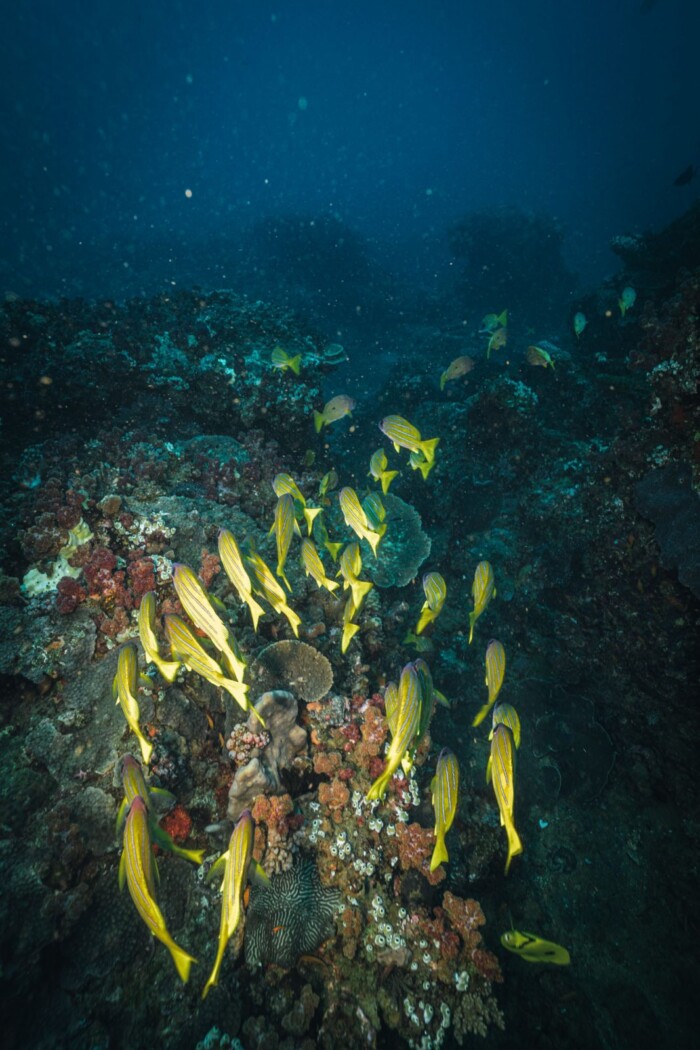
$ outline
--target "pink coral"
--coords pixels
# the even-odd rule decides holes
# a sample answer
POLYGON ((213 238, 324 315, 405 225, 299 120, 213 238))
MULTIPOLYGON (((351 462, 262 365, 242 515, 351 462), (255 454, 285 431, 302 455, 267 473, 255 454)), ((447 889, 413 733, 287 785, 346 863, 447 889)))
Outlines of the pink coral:
POLYGON ((87 597, 86 592, 73 577, 65 576, 58 581, 57 590, 56 605, 58 612, 64 615, 72 613, 83 600, 87 597))
POLYGON ((436 885, 447 876, 442 866, 431 872, 430 863, 435 843, 434 834, 432 828, 424 828, 416 822, 408 824, 398 823, 396 830, 396 836, 398 844, 400 865, 403 872, 413 869, 422 873, 431 885, 436 885))
POLYGON ((210 587, 213 580, 221 571, 221 563, 217 553, 211 553, 204 547, 201 552, 201 567, 199 571, 199 576, 206 588, 210 587))
POLYGON ((130 585, 134 600, 134 604, 138 607, 143 596, 150 591, 155 590, 156 584, 154 566, 152 559, 147 557, 143 558, 137 555, 130 562, 127 569, 130 585))
POLYGON ((171 837, 175 842, 180 844, 185 842, 190 834, 193 822, 191 817, 184 807, 178 804, 160 821, 160 825, 171 837))

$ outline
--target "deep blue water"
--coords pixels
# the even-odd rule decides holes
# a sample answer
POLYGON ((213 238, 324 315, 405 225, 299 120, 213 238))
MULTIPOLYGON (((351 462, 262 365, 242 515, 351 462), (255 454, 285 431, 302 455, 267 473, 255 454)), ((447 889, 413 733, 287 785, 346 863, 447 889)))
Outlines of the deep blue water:
POLYGON ((566 228, 566 261, 585 283, 617 268, 606 244, 613 234, 658 227, 682 212, 694 197, 696 184, 675 188, 672 181, 688 164, 700 162, 700 72, 697 61, 700 7, 694 0, 576 0, 384 2, 299 2, 121 3, 38 0, 6 7, 0 47, 4 105, 0 141, 0 284, 5 292, 118 296, 163 289, 167 282, 221 286, 235 269, 241 232, 262 218, 293 215, 337 217, 372 243, 392 268, 407 271, 423 289, 450 277, 445 229, 462 213, 509 204, 558 217, 566 228), (226 242, 225 259, 208 259, 207 241, 212 234, 226 242))

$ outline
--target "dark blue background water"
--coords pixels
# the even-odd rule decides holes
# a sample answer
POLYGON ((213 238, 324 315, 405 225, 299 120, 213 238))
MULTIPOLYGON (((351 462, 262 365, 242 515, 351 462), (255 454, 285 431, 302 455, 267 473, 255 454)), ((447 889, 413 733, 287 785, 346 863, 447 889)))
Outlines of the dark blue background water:
POLYGON ((694 197, 697 183, 677 189, 672 181, 690 161, 700 162, 700 66, 697 61, 700 4, 693 0, 649 0, 511 0, 432 2, 388 0, 171 3, 37 0, 4 9, 1 42, 4 113, 0 135, 0 291, 118 295, 162 288, 167 281, 226 284, 226 263, 207 259, 207 238, 225 238, 232 259, 242 230, 267 215, 336 216, 374 242, 388 263, 414 270, 424 284, 450 265, 445 230, 458 215, 487 206, 510 204, 558 216, 567 225, 567 261, 587 281, 616 268, 606 243, 614 233, 659 226, 683 211, 694 197))

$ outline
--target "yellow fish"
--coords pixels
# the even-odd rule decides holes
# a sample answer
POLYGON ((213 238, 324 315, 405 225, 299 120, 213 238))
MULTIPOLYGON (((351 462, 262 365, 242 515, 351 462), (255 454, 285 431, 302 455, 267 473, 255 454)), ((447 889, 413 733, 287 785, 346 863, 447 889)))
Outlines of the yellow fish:
POLYGON ((501 944, 510 951, 518 955, 526 961, 534 963, 547 963, 559 965, 570 965, 570 953, 563 947, 553 942, 546 940, 534 934, 512 929, 501 935, 501 944))
POLYGON ((303 514, 307 525, 307 533, 310 537, 314 518, 321 513, 321 508, 313 508, 308 506, 305 498, 301 492, 293 478, 288 474, 277 474, 273 480, 272 485, 275 494, 278 498, 284 495, 290 495, 297 502, 301 505, 303 514))
POLYGON ((549 352, 540 346, 532 345, 527 348, 526 354, 527 362, 534 366, 551 367, 554 371, 554 362, 549 352))
POLYGON ((388 460, 384 449, 381 448, 374 452, 370 460, 370 464, 369 475, 381 484, 383 494, 387 493, 393 479, 399 475, 399 471, 393 470, 388 470, 388 460))
POLYGON ((119 885, 122 890, 125 882, 139 915, 152 934, 169 949, 181 981, 188 981, 191 964, 197 960, 177 945, 169 933, 163 916, 156 902, 154 878, 155 863, 153 858, 145 801, 137 795, 131 804, 126 820, 119 870, 119 885))
POLYGON ((434 572, 423 575, 422 584, 425 596, 425 601, 421 609, 420 616, 415 631, 415 635, 420 635, 427 625, 435 620, 442 610, 446 596, 446 584, 444 578, 438 573, 434 572))
POLYGON ((486 675, 485 682, 488 688, 488 698, 486 703, 482 706, 472 722, 473 727, 478 726, 484 719, 497 699, 504 680, 506 661, 504 647, 499 641, 491 640, 487 648, 485 658, 486 675))
POLYGON ((514 825, 514 804, 515 786, 514 782, 515 770, 515 749, 512 732, 505 724, 499 724, 494 729, 486 775, 486 783, 492 782, 499 810, 501 826, 505 826, 508 843, 508 850, 505 871, 507 876, 513 857, 523 852, 522 844, 514 825))
POLYGON ((381 525, 375 530, 371 529, 364 510, 354 489, 345 486, 339 494, 339 504, 346 523, 359 538, 367 541, 376 557, 377 547, 386 531, 386 525, 381 525))
POLYGON ((434 460, 430 461, 426 460, 420 451, 416 452, 411 452, 409 456, 409 464, 413 470, 419 470, 422 476, 423 480, 427 480, 428 477, 435 464, 434 460))
POLYGON ((159 797, 169 800, 171 804, 175 802, 174 796, 168 791, 147 785, 144 776, 142 767, 132 755, 126 753, 121 760, 121 773, 124 796, 117 815, 117 833, 120 830, 128 810, 135 798, 140 795, 145 805, 148 818, 150 834, 156 845, 198 865, 202 864, 205 850, 188 850, 177 845, 169 834, 158 824, 156 815, 152 812, 151 797, 159 797))
POLYGON ((324 499, 329 491, 332 491, 338 485, 338 476, 336 471, 333 468, 326 473, 320 481, 318 490, 319 498, 324 499))
POLYGON ((346 395, 338 395, 326 403, 322 412, 314 411, 314 424, 316 433, 320 433, 323 427, 326 426, 351 414, 356 404, 355 400, 346 395))
POLYGON ((428 464, 432 464, 435 456, 435 452, 440 439, 436 438, 423 440, 419 430, 404 418, 396 415, 392 415, 384 418, 379 425, 380 429, 392 443, 397 453, 401 447, 413 453, 421 453, 423 458, 428 464))
POLYGON ((491 333, 498 328, 507 326, 507 309, 500 314, 490 313, 484 316, 481 323, 481 333, 491 333))
POLYGON ((421 691, 421 712, 418 731, 413 751, 415 753, 428 728, 434 709, 437 693, 434 687, 431 673, 428 665, 422 657, 414 661, 413 666, 418 677, 421 691))
POLYGON ((454 359, 440 377, 440 391, 444 390, 446 383, 457 379, 469 373, 474 367, 474 360, 465 354, 454 359))
POLYGON ((399 696, 397 687, 394 682, 390 682, 386 685, 384 694, 385 716, 386 722, 392 737, 394 736, 396 729, 396 720, 398 712, 399 696))
POLYGON ((246 559, 252 570, 262 594, 276 612, 286 617, 296 637, 298 637, 298 630, 301 620, 294 610, 287 604, 286 594, 275 578, 270 569, 261 557, 255 552, 251 552, 246 559))
POLYGON ((302 357, 301 353, 291 357, 282 347, 278 345, 273 350, 271 356, 271 363, 273 367, 285 371, 290 368, 295 375, 299 376, 302 357))
POLYGON ((345 653, 352 639, 359 630, 359 625, 354 622, 354 618, 358 611, 354 604, 352 594, 348 598, 344 607, 343 620, 343 629, 341 641, 341 654, 345 653))
POLYGON ((260 879, 266 883, 269 881, 264 871, 253 859, 255 825, 250 810, 245 810, 241 815, 232 833, 227 851, 214 863, 207 877, 212 877, 220 868, 224 869, 221 891, 222 896, 220 926, 217 953, 212 971, 202 992, 202 999, 206 998, 210 988, 217 984, 220 970, 227 944, 237 928, 241 918, 243 893, 252 867, 260 879))
POLYGON ((176 592, 183 608, 196 627, 205 633, 223 656, 230 671, 239 682, 243 681, 246 665, 234 648, 229 630, 213 608, 211 597, 192 569, 183 564, 174 564, 173 569, 173 581, 176 592))
POLYGON ((142 597, 138 614, 139 637, 147 660, 154 663, 163 679, 169 683, 173 683, 180 665, 178 661, 167 661, 160 656, 155 629, 156 599, 154 592, 150 591, 142 597))
POLYGON ((362 507, 365 512, 369 524, 374 530, 378 530, 384 522, 386 518, 386 510, 377 492, 370 492, 362 501, 362 507))
POLYGON ((407 664, 402 672, 399 684, 399 699, 395 731, 386 759, 386 767, 370 788, 366 796, 368 801, 382 798, 386 792, 389 782, 398 769, 403 757, 410 749, 419 728, 421 709, 421 688, 418 674, 412 664, 407 664))
POLYGON ((302 567, 306 575, 312 577, 319 588, 325 588, 331 593, 338 588, 339 584, 328 578, 319 554, 312 540, 308 538, 304 538, 301 544, 301 561, 302 567))
POLYGON ((121 707, 128 725, 138 740, 144 764, 148 765, 153 751, 152 745, 146 740, 139 725, 140 711, 137 698, 138 690, 138 665, 137 648, 134 643, 130 642, 121 647, 118 657, 117 672, 113 681, 113 694, 117 702, 121 707))
POLYGON ((506 345, 507 339, 507 329, 504 327, 499 327, 490 336, 487 346, 487 359, 489 358, 492 350, 497 350, 506 345))
POLYGON ((255 710, 250 704, 247 696, 248 685, 236 680, 228 678, 214 658, 207 653, 185 622, 179 617, 173 614, 165 614, 165 629, 173 652, 189 671, 196 673, 215 686, 225 689, 236 701, 244 711, 255 710))
POLYGON ((488 740, 492 740, 495 729, 498 724, 502 724, 508 727, 511 731, 516 749, 519 749, 521 738, 521 726, 519 717, 514 707, 506 702, 496 703, 493 711, 492 722, 492 727, 488 740))
POLYGON ((475 606, 469 616, 470 631, 469 636, 469 644, 473 641, 474 626, 479 617, 483 614, 492 597, 496 596, 495 581, 492 567, 488 561, 482 561, 476 567, 472 588, 472 598, 475 606))
POLYGON ((256 632, 260 616, 264 615, 264 609, 253 597, 251 580, 245 568, 240 550, 232 533, 223 528, 218 535, 218 550, 221 561, 228 578, 236 590, 241 600, 248 606, 253 622, 253 628, 256 632))
POLYGON ((435 647, 429 637, 425 636, 418 637, 414 632, 409 630, 403 640, 402 644, 413 646, 417 652, 432 652, 435 647))
POLYGON ((287 558, 292 537, 295 531, 300 536, 300 532, 294 514, 294 500, 290 494, 283 494, 278 499, 276 507, 274 523, 269 533, 275 533, 278 560, 275 574, 280 577, 291 592, 291 587, 284 571, 284 567, 287 558))
POLYGON ((455 755, 445 747, 439 755, 435 776, 431 784, 432 800, 436 820, 434 832, 436 841, 429 870, 434 871, 440 864, 449 860, 445 842, 445 837, 453 822, 458 802, 459 780, 459 767, 455 755))
POLYGON ((332 542, 328 533, 323 516, 322 514, 314 521, 314 533, 317 540, 330 554, 334 562, 336 562, 340 551, 343 547, 343 542, 332 542))
POLYGON ((374 585, 368 581, 362 581, 358 578, 362 568, 362 561, 359 544, 354 541, 344 548, 340 558, 339 573, 344 579, 343 590, 350 588, 355 611, 359 611, 366 596, 374 585))
POLYGON ((619 308, 623 317, 624 317, 628 309, 632 308, 636 302, 637 294, 634 288, 628 286, 624 288, 618 301, 619 308))

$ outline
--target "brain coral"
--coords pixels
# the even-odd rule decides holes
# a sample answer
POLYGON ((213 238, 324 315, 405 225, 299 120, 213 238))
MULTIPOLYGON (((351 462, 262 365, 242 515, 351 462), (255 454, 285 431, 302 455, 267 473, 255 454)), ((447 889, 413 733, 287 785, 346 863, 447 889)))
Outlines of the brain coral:
POLYGON ((287 969, 292 967, 300 955, 313 953, 334 931, 334 920, 341 903, 340 892, 322 887, 317 866, 308 857, 287 871, 272 877, 268 886, 252 885, 250 903, 246 916, 245 939, 245 962, 251 968, 272 963, 287 969))

